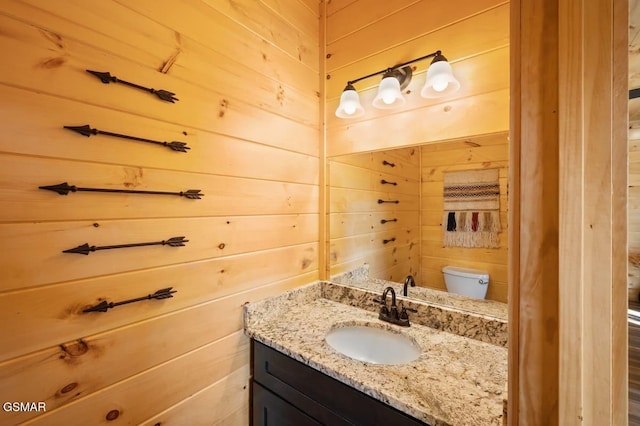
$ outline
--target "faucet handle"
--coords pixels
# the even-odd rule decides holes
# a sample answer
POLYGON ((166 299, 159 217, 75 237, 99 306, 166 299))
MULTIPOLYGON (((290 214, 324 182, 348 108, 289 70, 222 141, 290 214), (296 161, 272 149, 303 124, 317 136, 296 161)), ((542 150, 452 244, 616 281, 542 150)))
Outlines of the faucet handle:
POLYGON ((403 306, 405 305, 403 303, 402 308, 399 317, 402 320, 407 320, 409 319, 407 311, 410 311, 417 314, 418 310, 413 308, 403 306))
POLYGON ((389 315, 389 311, 386 304, 384 300, 376 298, 371 299, 375 302, 380 304, 380 314, 383 315, 389 315))

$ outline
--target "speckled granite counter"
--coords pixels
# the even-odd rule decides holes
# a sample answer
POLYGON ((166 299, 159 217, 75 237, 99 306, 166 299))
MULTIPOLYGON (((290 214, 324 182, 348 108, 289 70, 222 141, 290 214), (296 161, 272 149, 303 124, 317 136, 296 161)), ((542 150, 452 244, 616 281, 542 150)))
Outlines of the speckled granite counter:
POLYGON ((507 348, 440 331, 413 322, 411 328, 400 327, 380 321, 375 313, 324 298, 325 293, 339 292, 336 284, 318 282, 275 297, 245 306, 245 331, 247 335, 285 354, 416 418, 433 425, 469 426, 501 425, 507 375, 507 348), (332 327, 346 324, 362 324, 389 329, 409 336, 422 348, 422 354, 417 360, 401 365, 377 365, 354 360, 335 351, 325 342, 325 336, 332 327))

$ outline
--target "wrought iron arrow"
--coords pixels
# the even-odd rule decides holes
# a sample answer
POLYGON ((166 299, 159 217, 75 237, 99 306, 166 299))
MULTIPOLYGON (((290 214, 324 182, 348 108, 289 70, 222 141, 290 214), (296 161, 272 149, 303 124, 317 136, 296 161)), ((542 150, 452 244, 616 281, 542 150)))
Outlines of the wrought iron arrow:
POLYGON ((100 250, 114 249, 134 247, 158 245, 167 245, 173 247, 185 246, 185 243, 189 241, 183 236, 178 237, 173 237, 167 240, 152 242, 138 243, 104 246, 91 246, 87 243, 68 250, 64 250, 63 253, 72 253, 88 255, 92 252, 100 250))
POLYGON ((175 192, 163 191, 134 190, 124 189, 93 188, 77 187, 74 185, 69 185, 66 181, 60 184, 45 186, 40 186, 39 189, 49 190, 56 192, 60 195, 67 195, 71 192, 97 192, 120 193, 145 194, 158 195, 174 195, 184 197, 190 199, 200 199, 206 194, 202 194, 200 190, 194 189, 190 189, 186 191, 175 192))
POLYGON ((103 301, 96 305, 92 307, 83 310, 82 313, 95 312, 107 312, 108 309, 116 307, 121 305, 133 303, 145 300, 149 300, 154 299, 158 300, 165 299, 173 297, 173 293, 177 292, 176 290, 172 290, 172 287, 159 290, 152 294, 145 296, 127 300, 119 302, 111 302, 103 301))
POLYGON ((84 136, 89 137, 92 135, 96 135, 100 134, 131 140, 156 144, 165 146, 174 151, 185 152, 190 149, 185 142, 174 141, 170 142, 162 141, 158 141, 150 139, 127 135, 107 131, 103 131, 95 128, 91 128, 89 124, 81 126, 62 126, 65 128, 76 132, 84 136))
POLYGON ((108 72, 101 72, 89 70, 85 70, 89 73, 99 78, 104 84, 108 84, 112 82, 124 84, 128 86, 146 91, 156 95, 162 100, 174 103, 180 99, 175 98, 175 93, 160 89, 160 90, 149 88, 133 83, 120 79, 115 76, 113 76, 108 72))

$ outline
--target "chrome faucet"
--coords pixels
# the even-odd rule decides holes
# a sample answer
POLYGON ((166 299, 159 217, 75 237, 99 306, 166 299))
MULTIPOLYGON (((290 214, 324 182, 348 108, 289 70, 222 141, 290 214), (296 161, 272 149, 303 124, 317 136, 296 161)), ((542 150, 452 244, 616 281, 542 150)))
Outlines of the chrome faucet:
POLYGON ((410 287, 415 287, 416 285, 414 278, 412 275, 408 275, 405 279, 403 289, 403 296, 408 296, 408 285, 412 286, 410 287))
POLYGON ((380 304, 379 319, 396 325, 408 327, 410 324, 407 311, 417 312, 417 310, 402 306, 402 310, 398 313, 398 308, 396 302, 396 297, 395 290, 391 287, 386 287, 383 292, 381 299, 373 299, 373 301, 380 304), (387 295, 391 292, 391 306, 387 308, 387 295))

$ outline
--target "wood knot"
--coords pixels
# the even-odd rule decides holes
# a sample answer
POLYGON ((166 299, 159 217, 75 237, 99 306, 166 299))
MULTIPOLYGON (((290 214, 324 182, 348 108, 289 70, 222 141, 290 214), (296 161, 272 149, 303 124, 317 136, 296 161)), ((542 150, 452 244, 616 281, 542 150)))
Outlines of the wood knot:
POLYGON ((228 107, 228 102, 226 99, 222 99, 220 102, 220 109, 218 113, 219 118, 225 117, 224 116, 228 107))
POLYGON ((63 65, 66 61, 66 59, 62 57, 55 57, 57 58, 52 58, 41 61, 39 65, 40 65, 41 68, 50 69, 57 68, 63 65))
POLYGON ((81 339, 77 340, 77 341, 65 344, 61 344, 60 347, 63 352, 62 358, 71 357, 73 358, 81 356, 85 354, 90 350, 88 344, 81 339))
POLYGON ((72 391, 73 390, 78 386, 78 383, 74 383, 76 382, 72 383, 71 383, 63 387, 60 391, 61 394, 65 394, 72 391))
POLYGON ((226 247, 225 243, 220 243, 218 246, 219 249, 221 250, 225 248, 226 247))
POLYGON ((119 410, 112 410, 107 413, 106 418, 107 421, 111 421, 115 420, 119 417, 120 413, 119 410))

